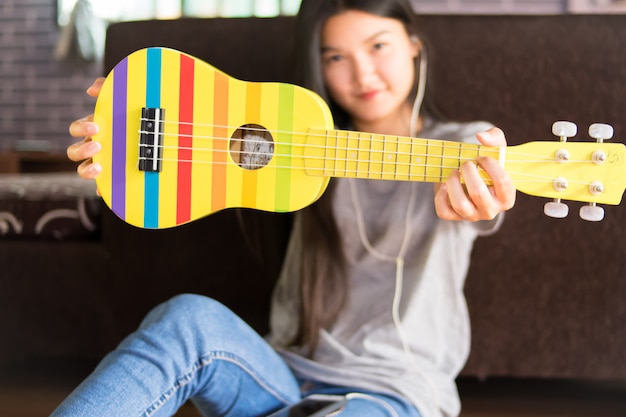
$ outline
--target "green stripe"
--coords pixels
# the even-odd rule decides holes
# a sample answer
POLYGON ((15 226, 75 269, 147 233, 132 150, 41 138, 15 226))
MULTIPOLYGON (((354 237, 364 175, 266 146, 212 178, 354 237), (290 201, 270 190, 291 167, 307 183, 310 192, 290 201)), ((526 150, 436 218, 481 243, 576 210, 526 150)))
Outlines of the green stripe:
MULTIPOLYGON (((292 140, 292 135, 284 133, 293 131, 294 117, 294 87, 288 84, 280 84, 279 89, 278 112, 279 110, 278 131, 279 131, 275 153, 277 157, 277 167, 290 167, 292 147, 290 144, 292 140)), ((275 211, 280 212, 290 211, 291 169, 277 169, 276 182, 275 211)))

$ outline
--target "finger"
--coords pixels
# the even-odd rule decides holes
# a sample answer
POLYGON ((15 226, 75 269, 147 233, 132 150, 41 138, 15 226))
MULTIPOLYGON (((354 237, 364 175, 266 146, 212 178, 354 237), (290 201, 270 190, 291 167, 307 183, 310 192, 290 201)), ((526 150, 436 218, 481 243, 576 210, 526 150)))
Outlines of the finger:
POLYGON ((75 162, 83 161, 91 158, 98 153, 101 149, 101 145, 99 142, 90 140, 89 138, 86 138, 81 141, 75 143, 67 147, 67 155, 69 159, 75 162))
POLYGON ((465 186, 465 191, 474 208, 473 212, 465 212, 465 218, 473 220, 484 220, 491 219, 501 211, 501 203, 495 199, 493 191, 485 182, 479 172, 476 164, 472 162, 466 162, 461 167, 461 174, 463 178, 465 186))
POLYGON ((465 180, 461 178, 461 171, 456 170, 447 178, 446 183, 448 196, 452 210, 462 219, 471 220, 477 220, 477 209, 474 203, 470 199, 466 193, 466 187, 463 183, 465 180))
POLYGON ((105 78, 101 77, 96 79, 92 85, 87 89, 87 94, 91 96, 92 97, 97 97, 99 94, 102 88, 102 86, 105 80, 105 78))
POLYGON ((516 189, 510 177, 497 161, 491 158, 485 157, 479 157, 477 161, 479 165, 486 173, 490 177, 492 185, 489 189, 495 200, 498 202, 500 210, 508 210, 513 207, 516 197, 516 189))
POLYGON ((503 131, 497 127, 493 127, 486 131, 480 132, 476 134, 477 140, 482 144, 486 146, 506 146, 507 142, 503 131))
POLYGON ((85 179, 94 179, 101 173, 102 169, 100 164, 94 162, 90 159, 84 161, 77 167, 77 171, 78 175, 85 179))
POLYGON ((435 198, 434 200, 436 213, 439 218, 446 220, 461 220, 460 216, 454 211, 451 205, 447 189, 447 185, 445 184, 435 185, 435 198))
POLYGON ((93 115, 90 115, 83 118, 77 120, 71 123, 69 128, 69 132, 71 136, 76 137, 89 137, 94 135, 99 132, 99 128, 97 124, 93 123, 93 115))

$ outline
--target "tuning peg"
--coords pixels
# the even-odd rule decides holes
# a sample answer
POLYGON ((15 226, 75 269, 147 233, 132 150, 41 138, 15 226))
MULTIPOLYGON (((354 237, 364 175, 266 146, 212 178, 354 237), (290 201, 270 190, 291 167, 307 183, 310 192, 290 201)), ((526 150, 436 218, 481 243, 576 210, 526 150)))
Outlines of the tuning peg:
POLYGON ((560 201, 560 199, 555 199, 554 201, 546 203, 544 206, 544 214, 550 217, 555 218, 564 218, 568 216, 569 210, 568 206, 560 201))
POLYGON ((594 203, 590 203, 589 205, 582 206, 579 211, 579 214, 582 219, 588 221, 599 221, 603 220, 604 216, 604 210, 602 207, 598 206, 594 203))
POLYGON ((558 121, 553 123, 552 128, 552 133, 560 138, 560 141, 565 142, 567 141, 567 138, 571 137, 576 136, 577 132, 577 127, 574 123, 567 121, 558 121))
POLYGON ((600 123, 595 123, 590 125, 588 130, 589 136, 597 140, 597 142, 601 143, 605 140, 607 140, 613 137, 614 131, 613 127, 611 125, 600 123))

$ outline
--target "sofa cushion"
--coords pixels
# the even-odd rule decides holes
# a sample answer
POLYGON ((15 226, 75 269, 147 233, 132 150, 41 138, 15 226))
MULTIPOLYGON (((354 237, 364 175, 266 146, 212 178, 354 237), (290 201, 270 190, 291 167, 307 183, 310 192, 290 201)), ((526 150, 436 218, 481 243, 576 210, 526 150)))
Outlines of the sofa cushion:
POLYGON ((94 182, 83 180, 74 173, 48 173, 44 174, 17 174, 0 176, 0 239, 47 239, 60 240, 93 238, 98 235, 100 211, 101 207, 94 182))

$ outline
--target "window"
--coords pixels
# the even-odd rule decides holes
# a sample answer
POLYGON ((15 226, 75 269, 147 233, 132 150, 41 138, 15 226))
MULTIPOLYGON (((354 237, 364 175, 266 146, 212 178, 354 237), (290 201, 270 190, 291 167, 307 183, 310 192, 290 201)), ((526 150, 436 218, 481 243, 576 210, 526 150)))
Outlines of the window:
MULTIPOLYGON (((146 0, 139 2, 124 0, 82 0, 89 2, 95 15, 109 21, 136 20, 156 18, 161 19, 171 19, 183 16, 198 17, 235 17, 252 16, 267 17, 281 15, 293 15, 297 13, 301 0, 146 0)), ((78 0, 58 0, 58 21, 60 25, 64 25, 68 22, 71 12, 78 0)))
MULTIPOLYGON (((251 16, 268 17, 280 15, 295 15, 298 10, 301 0, 146 0, 139 2, 124 0, 83 0, 91 3, 94 12, 97 16, 109 21, 149 19, 153 18, 168 19, 184 16, 197 17, 238 17, 251 16)), ((424 14, 537 14, 626 12, 626 0, 411 0, 416 12, 424 14)), ((65 25, 74 6, 78 0, 57 0, 59 25, 65 25)))

